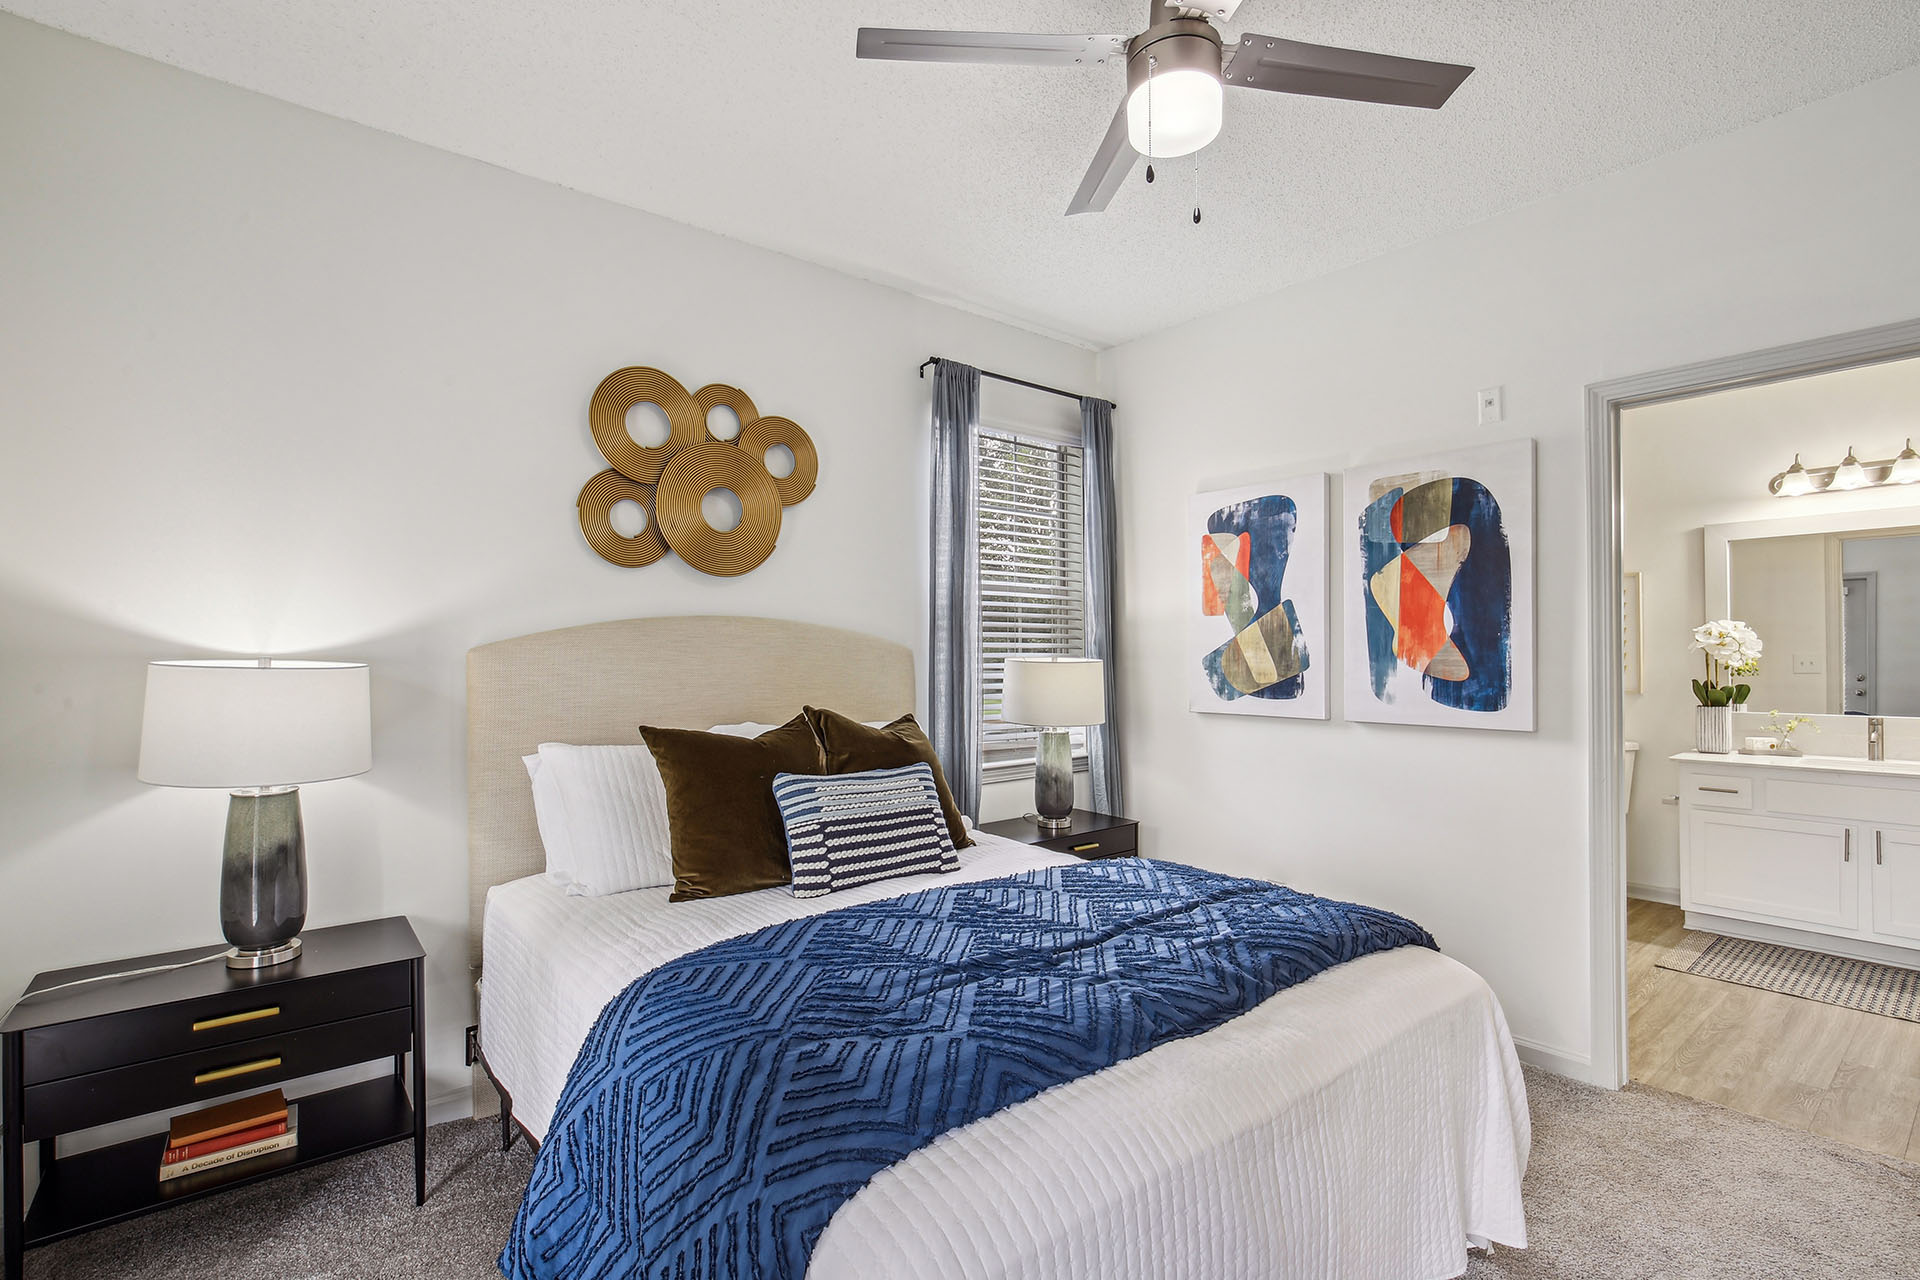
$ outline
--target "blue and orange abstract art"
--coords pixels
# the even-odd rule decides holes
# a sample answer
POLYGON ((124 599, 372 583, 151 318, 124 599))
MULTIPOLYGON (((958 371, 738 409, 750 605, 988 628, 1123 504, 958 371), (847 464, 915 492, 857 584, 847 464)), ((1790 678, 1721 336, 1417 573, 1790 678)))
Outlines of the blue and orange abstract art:
POLYGON ((1517 572, 1531 569, 1531 442, 1493 447, 1492 480, 1470 455, 1452 461, 1468 464, 1436 467, 1349 475, 1347 489, 1357 527, 1357 561, 1350 566, 1350 624, 1358 621, 1360 634, 1349 641, 1356 651, 1364 638, 1361 679, 1349 674, 1349 714, 1354 718, 1511 728, 1531 728, 1531 690, 1519 685, 1520 622, 1531 620, 1515 607, 1522 597, 1530 607, 1532 583, 1517 572), (1520 508, 1528 543, 1517 563, 1514 519, 1503 507, 1503 492, 1520 508))
POLYGON ((1190 703, 1193 709, 1317 718, 1325 714, 1325 681, 1313 664, 1326 609, 1325 552, 1325 495, 1327 479, 1322 473, 1288 485, 1198 495, 1191 516, 1196 525, 1192 582, 1198 609, 1190 655, 1198 678, 1190 703))
POLYGON ((1361 516, 1362 575, 1367 585, 1367 644, 1370 681, 1376 698, 1386 696, 1395 667, 1402 664, 1420 674, 1423 690, 1437 704, 1469 711, 1494 712, 1505 708, 1511 691, 1512 607, 1511 560, 1498 502, 1483 484, 1472 478, 1427 474, 1386 478, 1371 485, 1372 500, 1361 516))
POLYGON ((1310 661, 1293 603, 1282 594, 1289 552, 1299 517, 1294 501, 1285 495, 1268 495, 1220 508, 1209 516, 1200 549, 1202 614, 1227 617, 1234 635, 1203 659, 1209 680, 1218 696, 1227 701, 1242 696, 1284 699, 1299 697, 1310 661))

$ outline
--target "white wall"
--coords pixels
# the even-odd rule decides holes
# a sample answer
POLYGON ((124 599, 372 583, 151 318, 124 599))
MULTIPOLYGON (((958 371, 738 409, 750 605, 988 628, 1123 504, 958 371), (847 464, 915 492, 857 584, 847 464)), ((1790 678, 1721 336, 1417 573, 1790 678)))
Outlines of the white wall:
MULTIPOLYGON (((213 653, 317 655, 369 659, 374 677, 375 769, 364 777, 305 788, 313 925, 404 912, 428 945, 431 1090, 443 1113, 466 1105, 460 1031, 472 1018, 465 963, 464 652, 472 645, 529 631, 625 616, 715 612, 832 622, 914 645, 924 660, 927 388, 914 366, 936 352, 1061 386, 1092 388, 1092 354, 892 291, 0 16, 0 644, 0 1007, 37 970, 218 941, 216 890, 225 795, 143 787, 134 776, 145 660, 213 653), (822 456, 818 490, 788 516, 774 556, 744 579, 706 578, 673 558, 641 571, 606 565, 581 542, 572 507, 581 484, 603 465, 586 428, 586 401, 602 375, 628 363, 658 365, 686 383, 731 382, 808 429, 822 456)), ((1031 792, 1013 783, 987 809, 1018 812, 1031 792)))
MULTIPOLYGON (((1874 538, 1846 538, 1843 543, 1843 569, 1848 573, 1875 572, 1878 615, 1876 622, 1878 687, 1873 709, 1880 715, 1920 716, 1920 536, 1874 538)), ((1920 395, 1913 402, 1920 412, 1920 395)))
MULTIPOLYGON (((1920 205, 1920 156, 1909 135, 1920 110, 1920 71, 1909 71, 1422 245, 1117 349, 1103 358, 1116 400, 1123 524, 1123 682, 1130 795, 1147 850, 1403 910, 1433 930, 1444 948, 1491 980, 1521 1041, 1576 1065, 1590 1058, 1590 909, 1587 862, 1588 684, 1583 388, 1596 381, 1920 315, 1920 254, 1913 253, 1913 210, 1920 205), (1519 436, 1538 438, 1539 731, 1530 735, 1348 724, 1320 723, 1190 714, 1185 708, 1181 611, 1192 558, 1179 530, 1188 495, 1260 473, 1287 474, 1519 436), (1507 422, 1475 426, 1475 389, 1504 385, 1507 422)), ((1349 568, 1337 549, 1335 581, 1349 568)))
MULTIPOLYGON (((1622 414, 1623 568, 1643 573, 1644 693, 1625 697, 1625 736, 1642 744, 1628 824, 1628 882, 1640 891, 1678 892, 1678 808, 1660 802, 1678 790, 1677 767, 1668 757, 1693 746, 1695 713, 1690 681, 1702 673, 1699 655, 1688 650, 1690 629, 1726 607, 1704 601, 1704 526, 1913 505, 1916 496, 1904 487, 1777 499, 1766 490, 1769 479, 1788 465, 1797 450, 1807 466, 1833 465, 1854 445, 1862 458, 1881 459, 1897 454, 1920 409, 1920 358, 1858 368, 1631 409, 1622 414)), ((1826 705, 1827 694, 1815 692, 1801 705, 1771 701, 1764 683, 1785 677, 1812 690, 1818 678, 1790 676, 1793 652, 1804 643, 1764 627, 1763 680, 1749 705, 1758 710, 1817 711, 1826 705)), ((1802 741, 1804 749, 1835 753, 1843 735, 1826 727, 1802 741)), ((1831 682, 1840 659, 1837 651, 1821 657, 1826 679, 1831 682)), ((1766 717, 1741 726, 1756 733, 1766 717)), ((1803 542, 1799 536, 1768 541, 1803 542)), ((1783 128, 1797 116, 1772 123, 1783 128)))

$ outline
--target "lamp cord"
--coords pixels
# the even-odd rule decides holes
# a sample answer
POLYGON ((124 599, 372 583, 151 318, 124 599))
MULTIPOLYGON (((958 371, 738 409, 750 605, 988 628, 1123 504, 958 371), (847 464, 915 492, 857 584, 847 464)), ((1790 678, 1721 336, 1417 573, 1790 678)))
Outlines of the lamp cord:
POLYGON ((224 958, 229 953, 225 950, 179 963, 154 966, 84 978, 35 990, 23 996, 20 1003, 24 1003, 53 992, 98 982, 127 978, 176 970, 224 958))

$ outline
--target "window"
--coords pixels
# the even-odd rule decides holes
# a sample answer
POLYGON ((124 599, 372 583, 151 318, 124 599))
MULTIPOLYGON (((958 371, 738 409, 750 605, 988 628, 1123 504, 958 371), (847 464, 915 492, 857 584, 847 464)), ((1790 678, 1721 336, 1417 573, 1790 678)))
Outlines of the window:
MULTIPOLYGON (((1020 654, 1085 656, 1084 540, 1081 449, 1073 445, 983 427, 977 434, 978 523, 982 646, 982 760, 987 771, 1031 764, 1035 748, 1035 729, 1006 723, 1000 719, 1004 664, 1007 656, 1020 654)), ((1085 729, 1072 730, 1076 757, 1085 754, 1085 729)))

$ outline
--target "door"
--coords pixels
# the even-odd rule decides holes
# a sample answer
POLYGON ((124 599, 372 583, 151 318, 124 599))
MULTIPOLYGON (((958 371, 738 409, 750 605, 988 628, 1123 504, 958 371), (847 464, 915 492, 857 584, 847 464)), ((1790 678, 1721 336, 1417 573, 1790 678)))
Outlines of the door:
POLYGON ((1844 714, 1878 715, 1877 643, 1877 573, 1861 572, 1843 576, 1842 644, 1844 669, 1844 714))
POLYGON ((1788 925, 1805 925, 1852 932, 1859 928, 1858 865, 1852 830, 1844 824, 1697 811, 1689 816, 1685 907, 1788 925))
POLYGON ((1874 932, 1907 946, 1920 939, 1920 832, 1885 827, 1874 832, 1875 841, 1870 876, 1874 932))

